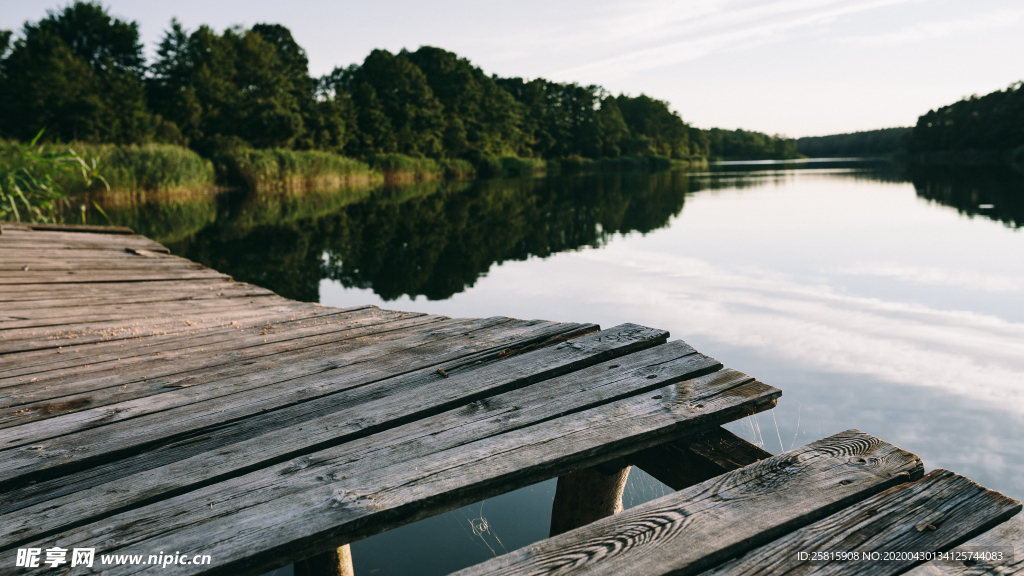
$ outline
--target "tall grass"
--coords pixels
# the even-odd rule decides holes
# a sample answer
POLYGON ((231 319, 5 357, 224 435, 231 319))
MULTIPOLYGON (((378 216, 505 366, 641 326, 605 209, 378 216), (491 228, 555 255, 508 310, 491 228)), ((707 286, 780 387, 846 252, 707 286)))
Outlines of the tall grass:
POLYGON ((416 158, 400 154, 385 154, 368 157, 366 161, 375 170, 381 173, 389 184, 396 184, 442 177, 459 179, 472 177, 476 172, 473 164, 468 161, 459 159, 444 159, 438 160, 427 158, 416 158))
MULTIPOLYGON (((42 148, 49 154, 66 154, 73 151, 85 157, 97 159, 99 163, 99 172, 105 179, 111 193, 139 192, 176 192, 204 190, 213 186, 215 182, 213 164, 189 149, 174 145, 156 144, 124 146, 100 144, 72 143, 68 144, 48 144, 42 148)), ((95 182, 87 183, 80 179, 64 180, 62 184, 66 192, 72 195, 104 188, 95 182)))
POLYGON ((341 156, 335 153, 319 151, 298 151, 283 149, 268 149, 264 150, 240 149, 225 154, 217 158, 219 164, 225 167, 225 176, 230 184, 241 184, 253 191, 275 191, 296 192, 343 187, 347 185, 362 184, 380 179, 369 164, 341 156))
POLYGON ((44 131, 40 131, 28 145, 0 141, 0 220, 7 220, 49 223, 61 221, 70 204, 67 188, 77 185, 83 188, 90 188, 94 185, 102 185, 108 189, 107 181, 99 173, 100 158, 84 155, 73 149, 53 150, 37 144, 44 131))
POLYGON ((656 172, 694 167, 695 163, 685 160, 677 160, 659 156, 628 156, 592 159, 574 155, 565 158, 549 161, 549 170, 565 174, 588 173, 656 172))
POLYGON ((205 190, 215 185, 214 165, 191 150, 179 146, 155 144, 140 146, 97 146, 97 154, 104 153, 103 173, 110 185, 112 191, 153 192, 176 192, 205 190))
POLYGON ((508 156, 510 157, 494 157, 484 158, 478 166, 477 174, 486 178, 505 176, 529 176, 544 173, 547 168, 547 162, 539 158, 522 158, 508 156))

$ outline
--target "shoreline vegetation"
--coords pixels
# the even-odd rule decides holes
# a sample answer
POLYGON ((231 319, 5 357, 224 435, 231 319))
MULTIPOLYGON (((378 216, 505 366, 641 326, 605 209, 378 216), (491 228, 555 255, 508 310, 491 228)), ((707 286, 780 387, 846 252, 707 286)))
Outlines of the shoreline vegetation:
POLYGON ((42 130, 42 143, 57 146, 66 143, 103 163, 114 192, 159 193, 193 191, 202 186, 242 186, 260 190, 306 190, 326 186, 410 182, 436 178, 482 178, 620 170, 662 170, 699 165, 716 158, 798 158, 794 139, 742 130, 700 129, 688 124, 667 102, 644 95, 612 94, 600 86, 488 75, 463 56, 427 45, 412 51, 372 50, 362 62, 340 67, 318 78, 309 74, 307 55, 284 26, 266 23, 217 31, 205 25, 189 31, 172 19, 153 57, 147 61, 139 37, 139 23, 112 17, 101 3, 79 1, 55 9, 18 31, 0 30, 0 133, 8 148, 29 141, 42 130))
POLYGON ((73 152, 84 158, 96 161, 104 180, 85 181, 71 173, 58 174, 56 179, 62 190, 70 196, 91 192, 103 192, 107 195, 192 193, 230 188, 256 192, 279 192, 300 193, 379 184, 394 185, 437 179, 478 179, 617 172, 654 172, 707 166, 703 158, 680 160, 657 156, 622 156, 614 158, 586 158, 578 156, 556 159, 504 157, 483 159, 475 166, 467 160, 416 158, 400 154, 380 154, 359 161, 329 151, 243 148, 218 153, 211 161, 184 147, 165 144, 128 145, 124 146, 85 143, 29 145, 0 140, 0 158, 9 158, 30 150, 43 154, 66 154, 73 152))
POLYGON ((809 157, 859 157, 880 156, 889 157, 912 166, 933 167, 988 167, 1007 166, 1024 173, 1024 94, 1024 80, 983 96, 975 95, 928 112, 919 117, 915 127, 891 128, 845 134, 798 138, 796 142, 798 152, 809 157))

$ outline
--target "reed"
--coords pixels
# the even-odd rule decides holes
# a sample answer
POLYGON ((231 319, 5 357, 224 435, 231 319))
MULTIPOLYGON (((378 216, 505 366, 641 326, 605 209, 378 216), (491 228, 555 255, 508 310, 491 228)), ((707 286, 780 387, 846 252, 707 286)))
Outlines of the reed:
MULTIPOLYGON (((77 186, 84 189, 102 185, 109 190, 107 180, 99 173, 100 159, 71 149, 59 150, 37 144, 43 133, 42 129, 28 145, 0 141, 0 220, 26 221, 40 223, 49 223, 62 221, 70 206, 69 190, 77 186)), ((82 219, 85 218, 83 205, 82 219)))
POLYGON ((218 165, 223 167, 224 177, 229 184, 239 184, 251 190, 261 192, 277 191, 284 192, 298 192, 336 188, 371 183, 383 179, 370 164, 342 156, 336 153, 320 151, 299 151, 284 149, 240 149, 220 155, 216 158, 218 165))
POLYGON ((677 160, 661 156, 627 156, 593 159, 573 155, 568 157, 550 161, 548 165, 550 171, 566 174, 589 173, 658 172, 676 169, 684 169, 692 166, 691 162, 684 160, 677 160))
POLYGON ((487 157, 482 159, 477 166, 477 174, 483 178, 489 178, 506 176, 513 177, 531 176, 544 173, 547 169, 548 162, 539 158, 522 158, 509 156, 507 157, 487 157))
MULTIPOLYGON (((109 188, 110 193, 177 192, 204 190, 214 186, 215 180, 213 164, 189 149, 178 146, 161 144, 118 146, 107 144, 91 144, 76 142, 68 144, 47 144, 39 147, 40 153, 53 156, 77 155, 97 162, 97 171, 106 183, 96 180, 88 181, 75 175, 55 175, 55 181, 68 196, 109 188)), ((5 143, 0 147, 17 148, 18 144, 5 143)))

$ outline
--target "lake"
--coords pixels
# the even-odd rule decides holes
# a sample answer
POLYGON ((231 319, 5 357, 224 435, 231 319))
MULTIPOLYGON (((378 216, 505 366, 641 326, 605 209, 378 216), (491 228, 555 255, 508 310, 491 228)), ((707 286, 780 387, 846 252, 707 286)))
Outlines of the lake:
MULTIPOLYGON (((468 182, 429 182, 398 188, 351 190, 297 197, 227 193, 214 198, 107 204, 111 218, 167 244, 172 251, 289 297, 336 306, 375 304, 387 308, 474 317, 505 316, 597 323, 604 327, 633 322, 666 329, 704 353, 784 391, 777 408, 727 427, 773 454, 854 427, 921 455, 927 469, 948 468, 1015 498, 1024 498, 1024 203, 1024 175, 998 171, 911 171, 886 162, 834 160, 798 163, 727 163, 705 172, 572 176, 468 182)), ((551 480, 351 544, 357 575, 445 574, 546 537, 555 483, 551 480)), ((624 498, 627 508, 662 495, 669 489, 634 468, 624 498)))

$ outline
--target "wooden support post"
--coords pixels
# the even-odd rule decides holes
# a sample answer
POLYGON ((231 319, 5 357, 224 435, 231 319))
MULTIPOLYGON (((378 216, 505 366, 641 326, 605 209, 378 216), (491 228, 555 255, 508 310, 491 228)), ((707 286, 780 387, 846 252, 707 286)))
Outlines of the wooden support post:
POLYGON ((619 513, 623 510, 622 496, 630 469, 629 465, 621 460, 614 463, 607 463, 601 466, 569 473, 558 478, 552 512, 550 537, 585 525, 605 517, 619 513))
POLYGON ((673 490, 680 490, 772 456, 771 454, 722 428, 716 427, 695 436, 646 449, 624 457, 627 461, 668 486, 673 490))
POLYGON ((350 547, 347 543, 342 546, 295 563, 294 576, 354 576, 354 572, 350 547))
POLYGON ((646 449, 592 468, 566 474, 558 479, 552 513, 550 536, 560 534, 622 511, 622 496, 631 465, 635 465, 674 490, 679 490, 772 456, 772 455, 722 428, 714 427, 695 436, 646 449))

